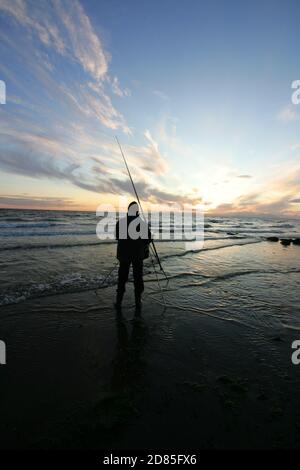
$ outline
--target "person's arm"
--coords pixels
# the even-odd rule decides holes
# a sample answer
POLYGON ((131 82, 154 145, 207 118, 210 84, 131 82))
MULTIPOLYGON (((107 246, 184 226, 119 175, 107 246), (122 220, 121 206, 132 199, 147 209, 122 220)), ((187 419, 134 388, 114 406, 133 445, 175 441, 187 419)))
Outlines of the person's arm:
POLYGON ((119 240, 119 220, 116 224, 116 228, 115 233, 116 240, 119 240))

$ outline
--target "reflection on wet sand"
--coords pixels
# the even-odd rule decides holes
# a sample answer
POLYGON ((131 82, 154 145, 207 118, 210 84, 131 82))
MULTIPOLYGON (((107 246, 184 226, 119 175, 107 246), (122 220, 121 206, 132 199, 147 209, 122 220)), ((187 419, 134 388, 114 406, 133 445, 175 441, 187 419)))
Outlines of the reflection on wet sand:
POLYGON ((145 321, 137 309, 132 320, 132 327, 124 317, 121 310, 118 310, 116 316, 116 325, 117 339, 116 350, 113 362, 113 367, 111 383, 112 390, 116 392, 124 391, 128 392, 138 388, 145 371, 146 363, 144 355, 148 334, 148 329, 145 321))

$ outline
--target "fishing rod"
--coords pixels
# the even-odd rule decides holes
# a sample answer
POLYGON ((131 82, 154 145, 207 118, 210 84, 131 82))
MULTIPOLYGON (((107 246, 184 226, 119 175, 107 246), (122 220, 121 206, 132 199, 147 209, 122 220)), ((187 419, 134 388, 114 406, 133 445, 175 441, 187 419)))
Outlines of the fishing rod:
MULTIPOLYGON (((140 200, 134 183, 131 174, 130 170, 127 163, 126 159, 119 141, 116 135, 115 137, 118 145, 124 162, 131 182, 135 195, 141 210, 142 215, 144 220, 146 220, 140 200)), ((166 274, 163 268, 153 240, 152 237, 150 241, 151 244, 160 269, 168 282, 169 282, 168 276, 166 274)))
POLYGON ((113 267, 102 280, 99 286, 97 287, 95 291, 96 295, 98 295, 98 291, 110 277, 115 269, 118 263, 118 261, 116 261, 113 267))

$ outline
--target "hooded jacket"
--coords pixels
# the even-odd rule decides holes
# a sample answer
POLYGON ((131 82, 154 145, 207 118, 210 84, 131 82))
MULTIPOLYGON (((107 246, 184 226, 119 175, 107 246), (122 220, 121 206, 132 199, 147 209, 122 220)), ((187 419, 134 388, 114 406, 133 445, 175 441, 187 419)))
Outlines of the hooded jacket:
POLYGON ((118 240, 117 251, 117 260, 126 262, 133 261, 141 261, 149 257, 149 245, 151 241, 151 233, 148 224, 141 219, 139 215, 133 216, 128 215, 118 220, 116 226, 116 239, 118 240))

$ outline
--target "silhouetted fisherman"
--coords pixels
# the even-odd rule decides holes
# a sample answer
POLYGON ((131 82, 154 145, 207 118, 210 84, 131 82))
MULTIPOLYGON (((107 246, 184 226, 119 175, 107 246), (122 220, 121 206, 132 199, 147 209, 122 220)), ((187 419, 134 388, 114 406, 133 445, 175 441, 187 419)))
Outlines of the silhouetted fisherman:
POLYGON ((133 269, 135 297, 135 303, 138 310, 141 306, 141 296, 144 289, 143 274, 143 260, 149 257, 149 246, 151 239, 151 235, 148 224, 140 218, 138 204, 135 202, 131 202, 128 207, 128 212, 126 217, 119 219, 116 225, 116 237, 118 241, 117 250, 117 258, 120 264, 119 266, 118 279, 117 296, 115 306, 120 309, 122 302, 131 264, 133 269))

